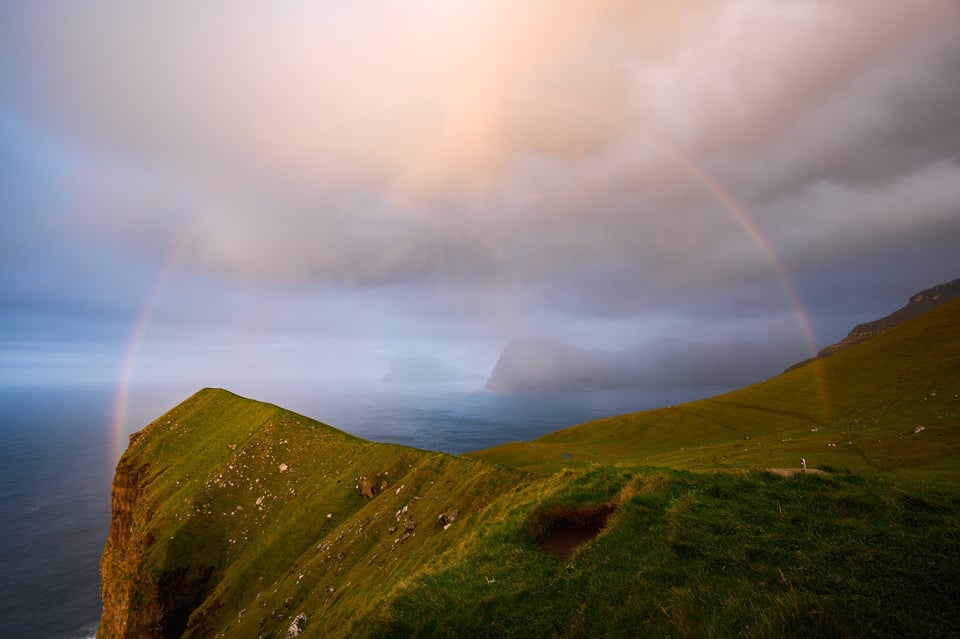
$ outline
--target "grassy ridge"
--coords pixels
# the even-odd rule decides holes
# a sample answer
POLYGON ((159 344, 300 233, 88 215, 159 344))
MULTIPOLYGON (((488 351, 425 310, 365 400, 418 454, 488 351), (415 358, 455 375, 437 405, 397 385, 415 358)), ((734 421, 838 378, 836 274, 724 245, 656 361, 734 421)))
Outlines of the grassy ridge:
POLYGON ((134 517, 145 552, 134 577, 145 598, 170 574, 202 583, 202 595, 167 636, 283 637, 297 613, 307 614, 306 637, 497 636, 769 636, 948 636, 960 621, 960 307, 959 299, 855 348, 741 391, 695 403, 587 423, 523 444, 513 444, 458 457, 361 440, 309 418, 219 390, 204 389, 135 436, 120 466, 143 469, 145 479, 134 517), (584 521, 599 514, 604 517, 599 536, 558 556, 547 550, 584 521), (762 469, 797 466, 800 456, 831 474, 781 477, 762 469))
POLYGON ((955 300, 934 311, 832 357, 816 361, 759 384, 718 397, 678 406, 614 417, 568 428, 527 443, 515 443, 469 454, 475 458, 543 471, 597 464, 657 465, 709 471, 774 467, 797 467, 802 456, 810 465, 912 475, 929 471, 960 471, 960 304, 955 300))

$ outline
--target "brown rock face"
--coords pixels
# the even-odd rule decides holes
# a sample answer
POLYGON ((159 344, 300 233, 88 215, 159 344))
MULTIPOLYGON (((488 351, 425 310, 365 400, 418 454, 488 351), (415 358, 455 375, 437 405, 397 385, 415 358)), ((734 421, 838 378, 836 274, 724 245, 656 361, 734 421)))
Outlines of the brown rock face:
POLYGON ((141 481, 146 473, 146 468, 133 468, 125 459, 121 459, 116 471, 111 493, 112 515, 108 537, 100 564, 101 576, 101 595, 104 605, 97 636, 114 638, 147 636, 146 630, 154 624, 145 618, 146 606, 133 606, 132 602, 143 599, 143 594, 139 587, 137 573, 140 565, 144 542, 135 530, 134 513, 141 496, 141 481))
POLYGON ((818 353, 817 358, 826 357, 878 335, 935 307, 951 299, 960 295, 960 279, 936 286, 913 295, 905 306, 883 318, 855 326, 841 342, 827 346, 818 353))
POLYGON ((213 566, 199 565, 168 567, 159 571, 146 568, 149 562, 145 561, 154 545, 153 535, 145 531, 152 517, 145 497, 149 484, 149 466, 135 467, 124 457, 118 465, 111 493, 112 516, 108 537, 100 563, 103 610, 97 633, 99 639, 177 638, 187 629, 189 617, 206 595, 208 583, 214 570, 213 566))

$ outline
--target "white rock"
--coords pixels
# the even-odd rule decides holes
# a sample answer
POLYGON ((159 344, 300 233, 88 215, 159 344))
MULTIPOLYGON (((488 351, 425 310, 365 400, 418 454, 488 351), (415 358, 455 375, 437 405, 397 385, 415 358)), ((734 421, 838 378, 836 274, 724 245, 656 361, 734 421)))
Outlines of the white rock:
POLYGON ((296 637, 300 635, 306 627, 307 619, 306 614, 302 612, 295 617, 295 618, 288 629, 286 636, 288 639, 296 637))

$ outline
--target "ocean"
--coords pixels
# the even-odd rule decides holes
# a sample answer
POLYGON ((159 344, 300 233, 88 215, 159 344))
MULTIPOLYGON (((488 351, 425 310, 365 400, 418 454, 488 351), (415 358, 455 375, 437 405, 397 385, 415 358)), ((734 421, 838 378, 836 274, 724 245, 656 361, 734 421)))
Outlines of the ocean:
MULTIPOLYGON (((50 387, 0 387, 0 637, 29 637, 39 639, 85 639, 94 637, 100 611, 98 562, 109 526, 111 481, 116 460, 110 457, 116 389, 102 386, 50 387)), ((240 394, 282 406, 367 439, 457 454, 508 442, 533 439, 549 432, 595 418, 683 402, 720 393, 727 389, 698 387, 570 392, 490 393, 470 383, 426 385, 416 384, 327 385, 322 387, 264 386, 236 390, 240 394)), ((125 435, 141 428, 195 391, 166 385, 132 388, 128 394, 125 435)))

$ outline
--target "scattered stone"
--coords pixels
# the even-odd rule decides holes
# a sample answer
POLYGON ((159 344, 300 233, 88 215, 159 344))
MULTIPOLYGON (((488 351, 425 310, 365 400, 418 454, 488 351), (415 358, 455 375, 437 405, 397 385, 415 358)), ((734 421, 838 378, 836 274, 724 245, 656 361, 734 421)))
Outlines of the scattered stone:
POLYGON ((289 468, 287 464, 283 463, 279 464, 279 470, 282 472, 286 471, 289 468))
POLYGON ((458 508, 453 510, 439 515, 439 521, 442 526, 445 529, 449 528, 450 524, 458 517, 460 512, 458 508))
POLYGON ((921 425, 918 425, 913 428, 912 432, 913 434, 917 434, 925 430, 925 427, 921 425))
POLYGON ((307 621, 307 616, 302 612, 296 616, 288 629, 286 636, 288 639, 299 636, 305 629, 307 621))
POLYGON ((401 537, 395 539, 391 548, 391 552, 395 551, 397 548, 399 546, 406 542, 414 533, 408 531, 403 533, 401 537))

